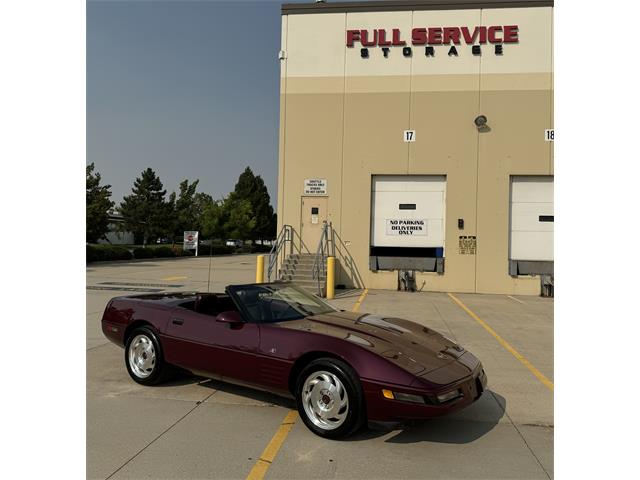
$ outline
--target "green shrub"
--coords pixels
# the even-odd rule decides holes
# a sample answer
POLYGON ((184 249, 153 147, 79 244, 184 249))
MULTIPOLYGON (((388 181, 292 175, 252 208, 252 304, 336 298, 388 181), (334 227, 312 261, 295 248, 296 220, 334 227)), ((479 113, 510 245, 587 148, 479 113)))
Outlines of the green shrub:
POLYGON ((146 248, 138 247, 133 250, 133 256, 137 259, 142 259, 151 258, 154 256, 153 253, 152 248, 146 248))
POLYGON ((127 247, 117 245, 99 244, 92 245, 87 243, 86 248, 86 262, 121 260, 128 260, 132 258, 132 254, 127 247))
POLYGON ((153 256, 157 258, 165 258, 178 256, 178 254, 172 247, 168 246, 158 246, 160 247, 155 247, 148 249, 153 251, 153 256))
POLYGON ((253 253, 268 253, 272 250, 272 246, 268 245, 263 245, 257 244, 252 246, 251 251, 253 253))
POLYGON ((161 246, 148 246, 145 248, 134 248, 133 254, 136 259, 161 258, 167 258, 176 257, 181 255, 181 247, 173 247, 166 245, 161 246))
MULTIPOLYGON (((162 258, 168 258, 184 256, 194 256, 195 250, 183 250, 182 246, 178 245, 173 246, 165 245, 158 246, 136 247, 132 249, 118 245, 97 244, 97 245, 86 245, 86 254, 87 262, 120 260, 162 258)), ((235 253, 240 250, 235 247, 223 245, 213 245, 213 255, 225 255, 235 253)), ((209 256, 211 247, 208 245, 200 245, 198 252, 199 256, 209 256)))
MULTIPOLYGON (((212 255, 222 255, 231 254, 236 252, 236 247, 229 246, 223 245, 213 245, 213 250, 212 255)), ((198 256, 210 256, 210 245, 199 245, 198 256)))

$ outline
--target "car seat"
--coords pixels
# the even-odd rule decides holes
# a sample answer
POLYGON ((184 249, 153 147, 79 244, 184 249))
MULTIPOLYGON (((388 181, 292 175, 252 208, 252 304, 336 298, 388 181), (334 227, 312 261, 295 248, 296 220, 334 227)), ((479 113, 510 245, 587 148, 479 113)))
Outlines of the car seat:
POLYGON ((196 299, 194 310, 198 313, 214 316, 217 315, 219 308, 219 304, 217 296, 214 294, 199 294, 196 299))

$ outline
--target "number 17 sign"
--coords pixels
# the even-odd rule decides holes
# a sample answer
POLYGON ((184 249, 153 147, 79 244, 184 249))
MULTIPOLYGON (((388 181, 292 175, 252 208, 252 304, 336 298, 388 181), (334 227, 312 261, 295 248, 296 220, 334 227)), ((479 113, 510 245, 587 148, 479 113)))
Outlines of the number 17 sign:
POLYGON ((405 143, 415 142, 416 135, 416 131, 414 130, 405 130, 403 134, 403 138, 405 143))

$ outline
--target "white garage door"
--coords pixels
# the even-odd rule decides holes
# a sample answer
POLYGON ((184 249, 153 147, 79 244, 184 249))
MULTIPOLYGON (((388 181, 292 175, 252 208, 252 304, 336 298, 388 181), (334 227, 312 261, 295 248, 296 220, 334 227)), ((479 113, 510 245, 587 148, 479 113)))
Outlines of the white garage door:
POLYGON ((553 176, 513 176, 511 186, 511 217, 510 260, 553 261, 554 257, 553 251, 554 221, 553 182, 553 176))
POLYGON ((446 176, 399 176, 377 175, 372 178, 372 210, 371 233, 372 246, 379 247, 444 247, 444 225, 446 182, 446 176))

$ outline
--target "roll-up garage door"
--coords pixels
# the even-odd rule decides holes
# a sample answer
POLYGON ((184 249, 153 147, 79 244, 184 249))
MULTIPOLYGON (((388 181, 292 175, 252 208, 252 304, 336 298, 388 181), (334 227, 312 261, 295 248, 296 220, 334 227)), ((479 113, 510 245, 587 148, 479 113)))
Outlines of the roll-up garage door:
POLYGON ((510 271, 511 275, 522 274, 548 274, 553 272, 554 250, 553 252, 554 227, 553 176, 512 176, 511 181, 511 194, 510 209, 511 213, 510 226, 510 271))
POLYGON ((408 268, 426 271, 435 271, 442 268, 442 260, 438 266, 436 260, 444 258, 444 237, 446 177, 441 175, 416 175, 406 176, 376 175, 372 178, 371 269, 391 270, 408 268))

